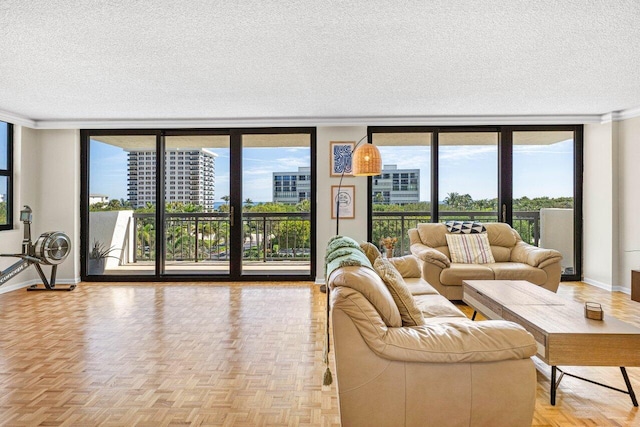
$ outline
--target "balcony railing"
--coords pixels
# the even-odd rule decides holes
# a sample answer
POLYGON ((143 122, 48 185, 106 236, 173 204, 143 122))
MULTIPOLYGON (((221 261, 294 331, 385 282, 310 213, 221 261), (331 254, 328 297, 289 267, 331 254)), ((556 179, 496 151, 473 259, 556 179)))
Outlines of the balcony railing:
MULTIPOLYGON (((396 256, 409 254, 409 239, 407 231, 411 228, 415 228, 417 223, 431 222, 431 214, 422 212, 372 212, 372 242, 377 245, 380 240, 385 237, 395 237, 399 240, 394 250, 396 256)), ((518 211, 513 213, 513 226, 525 242, 538 246, 540 235, 540 211, 518 211)), ((498 215, 497 211, 458 211, 444 212, 440 211, 439 216, 440 223, 451 220, 468 220, 482 222, 498 222, 498 215)))
MULTIPOLYGON (((243 213, 243 259, 247 261, 310 261, 310 213, 243 213)), ((228 260, 230 255, 229 250, 230 230, 228 213, 166 213, 165 218, 165 233, 166 261, 213 261, 228 260)), ((151 213, 135 213, 133 217, 136 243, 134 261, 155 261, 155 249, 153 243, 155 239, 155 215, 151 213)))
MULTIPOLYGON (((243 261, 310 261, 310 213, 243 213, 243 261)), ((229 250, 230 230, 228 213, 165 213, 166 246, 166 261, 225 261, 229 259, 229 250)), ((375 245, 385 236, 395 237, 399 240, 393 254, 397 256, 409 253, 408 229, 415 227, 419 223, 432 221, 430 214, 422 212, 372 212, 372 240, 375 245)), ((151 213, 135 213, 133 216, 135 235, 134 261, 155 261, 155 215, 151 213)), ((513 225, 525 242, 538 246, 540 234, 540 211, 519 211, 513 213, 513 225)), ((499 214, 495 211, 439 212, 440 221, 457 220, 473 220, 481 222, 496 222, 499 214)))

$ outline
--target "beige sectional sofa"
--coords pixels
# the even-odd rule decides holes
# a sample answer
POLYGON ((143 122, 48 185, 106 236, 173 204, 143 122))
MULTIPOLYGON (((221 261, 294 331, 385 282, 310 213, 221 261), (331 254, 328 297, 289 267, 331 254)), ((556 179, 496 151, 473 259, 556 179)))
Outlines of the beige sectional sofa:
POLYGON ((471 321, 456 307, 422 279, 419 261, 412 255, 390 260, 402 276, 410 297, 420 311, 422 319, 417 326, 403 326, 404 318, 403 305, 396 304, 391 289, 371 267, 348 265, 334 269, 327 278, 330 296, 337 385, 342 426, 498 426, 531 426, 535 403, 536 375, 531 357, 537 350, 532 336, 517 324, 503 321, 471 321))
POLYGON ((462 280, 525 280, 555 292, 560 284, 562 255, 556 250, 536 247, 523 242, 516 230, 504 223, 488 223, 484 224, 495 263, 485 264, 452 263, 446 236, 448 229, 443 223, 419 223, 417 227, 408 231, 411 251, 422 263, 422 277, 442 295, 450 300, 462 300, 462 280))

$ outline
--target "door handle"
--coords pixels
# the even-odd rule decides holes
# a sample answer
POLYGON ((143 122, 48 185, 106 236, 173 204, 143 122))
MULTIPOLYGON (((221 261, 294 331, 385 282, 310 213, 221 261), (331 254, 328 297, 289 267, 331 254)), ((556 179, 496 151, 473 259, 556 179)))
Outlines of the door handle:
POLYGON ((506 223, 506 216, 507 208, 506 204, 503 204, 502 207, 502 222, 506 223))
POLYGON ((230 226, 233 227, 234 225, 234 208, 232 205, 230 208, 230 226))

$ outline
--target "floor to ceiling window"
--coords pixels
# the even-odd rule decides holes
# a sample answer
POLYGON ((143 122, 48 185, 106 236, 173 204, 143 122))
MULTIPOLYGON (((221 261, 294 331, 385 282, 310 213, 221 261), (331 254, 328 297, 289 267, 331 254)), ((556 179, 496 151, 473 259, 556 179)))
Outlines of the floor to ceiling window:
MULTIPOLYGON (((415 222, 442 222, 450 220, 474 220, 482 222, 506 222, 516 229, 525 241, 534 245, 558 250, 563 254, 562 273, 565 280, 578 280, 580 276, 581 240, 582 126, 495 126, 491 127, 369 127, 373 143, 380 147, 384 165, 402 158, 402 170, 419 170, 421 183, 428 181, 422 175, 429 174, 430 189, 421 186, 418 199, 409 203, 399 198, 394 201, 387 198, 380 186, 392 177, 385 169, 380 176, 372 177, 370 184, 370 239, 377 242, 384 237, 396 237, 400 243, 396 249, 396 255, 408 253, 406 230, 415 226, 415 222)), ((403 187, 403 176, 398 176, 397 188, 409 195, 409 187, 403 187)), ((392 180, 389 185, 397 184, 392 180)))
POLYGON ((12 154, 13 125, 5 122, 0 122, 0 230, 7 230, 13 227, 12 215, 13 209, 12 202, 13 198, 12 175, 13 175, 12 168, 13 163, 12 154))
POLYGON ((444 220, 466 218, 479 221, 496 221, 496 216, 498 193, 498 176, 497 171, 499 134, 495 132, 440 132, 438 142, 438 220, 444 220))
POLYGON ((431 214, 430 196, 431 188, 431 167, 432 133, 373 133, 372 142, 379 148, 383 163, 382 174, 372 178, 372 194, 371 200, 373 213, 371 219, 372 236, 371 241, 377 242, 386 237, 396 237, 398 241, 394 248, 394 254, 399 255, 407 252, 409 247, 407 228, 415 227, 418 222, 431 222, 431 214))
POLYGON ((573 275, 575 271, 575 251, 574 246, 575 214, 574 210, 576 198, 574 193, 575 159, 575 148, 574 131, 514 131, 512 136, 513 146, 513 223, 527 242, 539 246, 558 250, 563 254, 562 271, 564 275, 573 275))
POLYGON ((83 131, 83 188, 82 232, 83 276, 98 280, 116 276, 123 280, 140 278, 205 279, 241 279, 245 277, 268 279, 309 279, 315 270, 314 262, 315 129, 278 129, 187 130, 83 131))

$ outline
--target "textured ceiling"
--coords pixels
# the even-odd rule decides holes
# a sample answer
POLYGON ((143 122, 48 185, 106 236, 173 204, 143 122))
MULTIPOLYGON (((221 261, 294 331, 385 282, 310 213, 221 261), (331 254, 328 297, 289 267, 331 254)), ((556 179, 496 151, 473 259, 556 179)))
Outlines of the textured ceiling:
POLYGON ((0 0, 0 111, 36 121, 72 121, 222 119, 252 119, 481 116, 498 115, 592 115, 639 108, 640 102, 640 1, 557 1, 449 1, 318 1, 142 1, 0 0))

